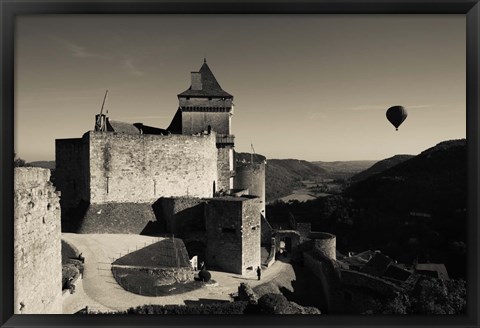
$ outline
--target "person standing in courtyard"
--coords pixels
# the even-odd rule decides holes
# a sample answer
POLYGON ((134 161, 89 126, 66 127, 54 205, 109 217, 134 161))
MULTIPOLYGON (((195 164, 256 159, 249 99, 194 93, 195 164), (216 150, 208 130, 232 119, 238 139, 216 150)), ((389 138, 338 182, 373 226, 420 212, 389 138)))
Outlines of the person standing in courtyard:
POLYGON ((256 271, 257 273, 258 280, 261 280, 261 277, 262 271, 260 267, 261 266, 258 266, 256 271))

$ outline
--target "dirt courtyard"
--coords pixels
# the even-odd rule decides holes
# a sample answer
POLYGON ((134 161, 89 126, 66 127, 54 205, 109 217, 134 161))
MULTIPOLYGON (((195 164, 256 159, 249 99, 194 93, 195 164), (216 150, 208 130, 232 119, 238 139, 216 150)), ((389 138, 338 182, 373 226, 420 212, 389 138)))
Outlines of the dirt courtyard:
POLYGON ((238 287, 241 282, 246 282, 254 287, 267 283, 275 284, 276 280, 281 281, 282 288, 291 289, 291 282, 295 280, 295 274, 289 263, 277 261, 270 267, 262 271, 262 279, 258 281, 255 272, 244 276, 236 274, 209 270, 215 283, 186 293, 174 295, 153 297, 130 293, 118 285, 111 272, 111 263, 121 256, 161 240, 164 238, 127 234, 84 234, 62 233, 62 239, 76 248, 85 258, 85 266, 83 279, 79 280, 75 293, 67 296, 63 303, 63 314, 69 314, 74 313, 88 306, 91 311, 109 311, 122 310, 146 304, 185 304, 185 301, 203 301, 207 302, 212 300, 225 301, 231 300, 230 294, 237 292, 238 287))

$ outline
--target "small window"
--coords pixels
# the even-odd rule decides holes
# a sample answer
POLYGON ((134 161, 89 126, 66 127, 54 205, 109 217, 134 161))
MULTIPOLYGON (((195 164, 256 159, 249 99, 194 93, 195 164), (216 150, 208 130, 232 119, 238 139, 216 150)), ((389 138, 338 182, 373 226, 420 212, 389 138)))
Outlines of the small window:
POLYGON ((212 100, 212 97, 209 97, 208 100, 212 100))
POLYGON ((190 100, 190 97, 186 97, 186 100, 190 100))

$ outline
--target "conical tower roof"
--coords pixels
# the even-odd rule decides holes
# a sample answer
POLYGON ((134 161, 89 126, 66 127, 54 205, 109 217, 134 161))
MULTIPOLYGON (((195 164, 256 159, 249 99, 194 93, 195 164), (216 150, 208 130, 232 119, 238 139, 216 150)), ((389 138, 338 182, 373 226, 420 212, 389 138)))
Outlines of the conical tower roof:
POLYGON ((202 89, 200 90, 192 90, 191 86, 187 90, 183 92, 178 95, 180 97, 216 97, 233 98, 233 96, 227 92, 222 89, 206 62, 205 59, 203 64, 199 71, 201 75, 202 89))

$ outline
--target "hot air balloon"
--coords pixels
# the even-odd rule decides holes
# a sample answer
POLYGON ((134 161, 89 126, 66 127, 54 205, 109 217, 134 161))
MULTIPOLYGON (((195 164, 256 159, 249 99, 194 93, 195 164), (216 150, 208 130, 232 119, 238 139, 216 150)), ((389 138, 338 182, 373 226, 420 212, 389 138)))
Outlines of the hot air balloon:
POLYGON ((403 122, 407 117, 407 112, 405 108, 401 106, 394 106, 392 107, 391 107, 387 110, 386 115, 387 118, 394 127, 395 125, 395 127, 398 132, 398 128, 403 122))

